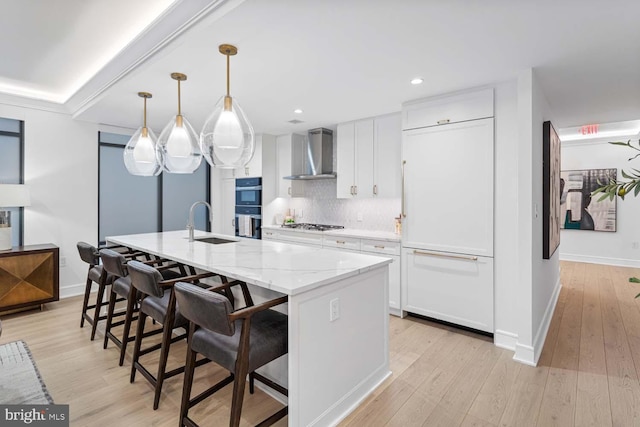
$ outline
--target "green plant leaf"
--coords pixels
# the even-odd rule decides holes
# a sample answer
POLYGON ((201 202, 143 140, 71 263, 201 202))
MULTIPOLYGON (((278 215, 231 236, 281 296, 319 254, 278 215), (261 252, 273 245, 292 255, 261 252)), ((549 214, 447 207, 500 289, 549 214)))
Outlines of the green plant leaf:
POLYGON ((640 283, 640 279, 636 277, 630 277, 629 280, 629 282, 634 283, 640 283))
POLYGON ((629 142, 625 143, 626 142, 621 142, 615 141, 617 142, 609 142, 609 144, 614 145, 625 146, 629 146, 630 144, 629 142))

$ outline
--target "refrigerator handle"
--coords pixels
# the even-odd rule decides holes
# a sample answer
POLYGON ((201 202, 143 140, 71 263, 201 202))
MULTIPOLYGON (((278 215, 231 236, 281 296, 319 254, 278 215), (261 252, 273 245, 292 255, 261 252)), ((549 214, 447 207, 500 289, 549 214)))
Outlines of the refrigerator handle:
POLYGON ((472 261, 478 261, 478 256, 472 256, 458 255, 441 253, 421 251, 419 250, 414 250, 413 253, 415 255, 428 256, 446 258, 452 259, 456 259, 472 261))
POLYGON ((406 214, 405 207, 405 170, 406 160, 403 160, 402 165, 402 177, 401 198, 401 214, 404 219, 407 215, 406 214))

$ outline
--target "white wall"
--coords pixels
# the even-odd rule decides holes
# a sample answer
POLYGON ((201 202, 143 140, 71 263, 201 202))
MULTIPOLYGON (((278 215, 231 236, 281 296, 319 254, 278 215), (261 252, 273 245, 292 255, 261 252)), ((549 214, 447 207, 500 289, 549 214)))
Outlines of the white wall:
MULTIPOLYGON (((617 217, 616 232, 600 232, 580 230, 561 230, 560 258, 565 260, 636 267, 640 267, 640 249, 634 249, 633 242, 640 242, 640 229, 637 225, 637 220, 640 216, 640 201, 629 194, 624 201, 617 197, 617 217)), ((610 145, 609 141, 626 141, 630 139, 637 139, 637 136, 625 136, 621 137, 598 139, 583 141, 567 142, 562 144, 562 170, 618 168, 618 179, 622 178, 621 171, 640 167, 640 160, 628 161, 634 154, 632 150, 610 145)))
POLYGON ((514 301, 518 310, 518 335, 514 359, 529 364, 535 365, 540 355, 560 289, 559 276, 559 251, 555 252, 550 260, 542 260, 542 130, 543 122, 552 119, 550 108, 540 85, 537 80, 533 68, 522 72, 518 79, 518 213, 518 266, 517 297, 514 301))
POLYGON ((495 214, 494 239, 494 328, 494 342, 500 347, 515 350, 518 334, 517 323, 518 311, 515 302, 518 298, 516 283, 518 275, 518 253, 515 249, 518 245, 518 184, 517 180, 518 166, 517 160, 518 150, 517 81, 508 82, 496 85, 494 93, 495 97, 495 185, 494 210, 495 214))
POLYGON ((0 117, 23 120, 25 132, 25 184, 30 186, 32 206, 25 208, 24 235, 24 245, 51 243, 60 247, 60 256, 66 258, 66 266, 60 269, 60 296, 82 293, 88 266, 79 259, 76 247, 78 240, 97 244, 97 187, 98 125, 74 120, 66 114, 36 109, 0 104, 0 117))

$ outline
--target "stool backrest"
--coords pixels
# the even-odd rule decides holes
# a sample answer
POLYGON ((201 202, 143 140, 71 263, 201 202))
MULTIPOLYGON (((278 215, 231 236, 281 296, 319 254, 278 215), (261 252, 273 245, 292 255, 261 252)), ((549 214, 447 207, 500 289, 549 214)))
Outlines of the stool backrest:
POLYGON ((103 267, 107 272, 119 277, 124 277, 128 275, 128 272, 126 266, 126 260, 123 255, 117 252, 110 249, 101 249, 99 253, 102 260, 103 267))
POLYGON ((96 247, 84 242, 78 242, 77 245, 78 251, 81 259, 92 266, 95 266, 99 264, 99 253, 96 247))
POLYGON ((180 282, 174 286, 176 298, 180 312, 185 318, 199 326, 212 331, 229 336, 232 336, 235 332, 235 322, 231 322, 228 316, 232 313, 233 309, 227 297, 191 284, 180 282))
POLYGON ((163 277, 158 270, 150 266, 134 260, 128 263, 127 265, 132 285, 137 289, 144 294, 157 297, 161 297, 165 294, 159 284, 163 279, 163 277))

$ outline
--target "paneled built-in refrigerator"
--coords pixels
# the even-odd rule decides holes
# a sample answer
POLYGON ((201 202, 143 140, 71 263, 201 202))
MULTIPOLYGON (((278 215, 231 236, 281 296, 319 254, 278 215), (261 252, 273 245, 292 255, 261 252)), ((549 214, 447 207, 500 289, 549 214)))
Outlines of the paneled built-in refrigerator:
MULTIPOLYGON (((451 119, 443 120, 438 124, 422 126, 414 120, 420 114, 415 107, 404 115, 402 148, 403 176, 402 212, 403 216, 402 255, 402 270, 403 310, 493 334, 493 259, 494 147, 493 95, 490 91, 491 102, 477 113, 480 118, 455 122, 451 119)), ((466 101, 455 100, 462 105, 466 101)), ((452 112, 455 106, 448 105, 452 112)))

